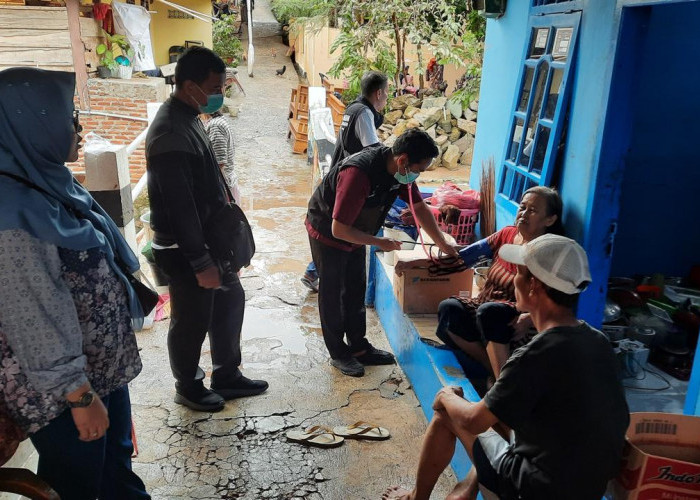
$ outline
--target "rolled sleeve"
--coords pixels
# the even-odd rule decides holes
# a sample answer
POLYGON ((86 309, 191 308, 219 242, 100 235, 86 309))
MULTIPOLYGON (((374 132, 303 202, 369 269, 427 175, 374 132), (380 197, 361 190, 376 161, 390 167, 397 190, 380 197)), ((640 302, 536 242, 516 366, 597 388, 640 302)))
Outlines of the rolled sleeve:
POLYGON ((379 139, 375 127, 373 115, 371 110, 366 108, 358 117, 355 126, 355 132, 363 147, 364 148, 370 146, 379 144, 379 139))
POLYGON ((85 374, 86 358, 83 352, 83 336, 73 298, 61 274, 61 262, 56 246, 41 241, 20 230, 0 231, 0 324, 0 328, 28 380, 38 391, 63 396, 75 390, 88 381, 85 374))

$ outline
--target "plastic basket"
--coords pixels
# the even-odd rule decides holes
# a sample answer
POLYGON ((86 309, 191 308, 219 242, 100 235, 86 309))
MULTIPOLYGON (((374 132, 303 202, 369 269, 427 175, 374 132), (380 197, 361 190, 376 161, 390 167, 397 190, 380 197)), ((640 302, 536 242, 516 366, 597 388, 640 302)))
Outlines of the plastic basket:
POLYGON ((436 220, 440 229, 454 237, 458 245, 466 245, 472 243, 475 238, 475 226, 478 221, 479 213, 479 209, 461 209, 457 224, 446 224, 443 217, 440 212, 439 208, 429 205, 428 206, 436 220))

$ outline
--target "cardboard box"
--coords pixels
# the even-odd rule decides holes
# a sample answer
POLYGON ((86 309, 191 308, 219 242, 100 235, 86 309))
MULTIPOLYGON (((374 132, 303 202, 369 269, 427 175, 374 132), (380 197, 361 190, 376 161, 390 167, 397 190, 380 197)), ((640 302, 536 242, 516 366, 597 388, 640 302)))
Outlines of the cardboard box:
POLYGON ((618 477, 611 482, 608 497, 617 500, 700 500, 700 417, 661 413, 632 413, 630 425, 627 434, 627 441, 623 454, 623 467, 618 477))
POLYGON ((430 276, 428 269, 408 269, 400 276, 394 273, 394 290, 398 301, 404 313, 411 314, 436 314, 441 301, 454 295, 459 295, 462 291, 471 293, 473 281, 473 269, 468 269, 459 273, 441 276, 430 276))

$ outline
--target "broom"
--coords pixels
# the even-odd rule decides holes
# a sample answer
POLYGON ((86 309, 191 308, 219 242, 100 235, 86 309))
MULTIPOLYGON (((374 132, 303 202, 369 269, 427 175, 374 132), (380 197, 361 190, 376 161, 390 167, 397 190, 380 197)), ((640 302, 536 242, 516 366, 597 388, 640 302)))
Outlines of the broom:
POLYGON ((495 204, 494 200, 495 194, 495 166, 493 156, 486 161, 482 161, 482 167, 480 183, 480 212, 481 222, 480 224, 481 238, 486 238, 495 232, 495 204))

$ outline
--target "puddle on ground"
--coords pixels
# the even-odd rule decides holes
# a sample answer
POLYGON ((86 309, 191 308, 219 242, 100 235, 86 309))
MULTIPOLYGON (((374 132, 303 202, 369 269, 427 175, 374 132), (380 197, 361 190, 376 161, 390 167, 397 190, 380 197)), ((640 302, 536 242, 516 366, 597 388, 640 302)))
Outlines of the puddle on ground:
POLYGON ((270 264, 268 267, 269 274, 288 272, 294 273, 303 274, 304 270, 308 263, 303 262, 298 259, 284 258, 274 258, 274 264, 270 264))
POLYGON ((302 326, 301 322, 296 318, 296 314, 288 309, 277 310, 256 308, 247 306, 245 312, 243 328, 243 339, 275 339, 283 344, 279 347, 293 354, 303 354, 307 352, 306 343, 308 339, 309 329, 302 326))

